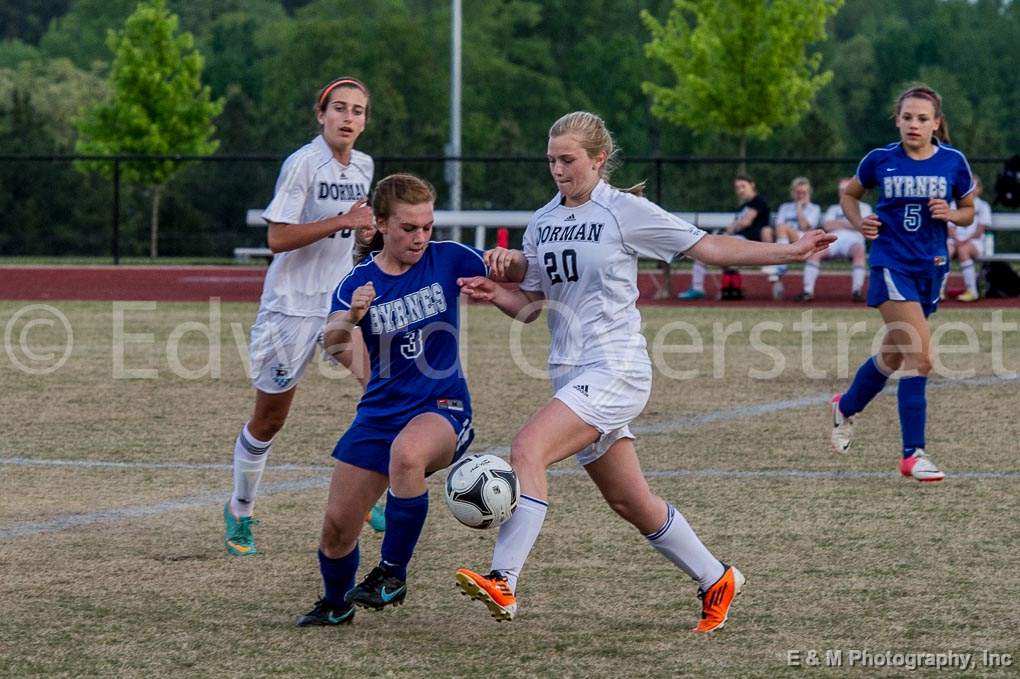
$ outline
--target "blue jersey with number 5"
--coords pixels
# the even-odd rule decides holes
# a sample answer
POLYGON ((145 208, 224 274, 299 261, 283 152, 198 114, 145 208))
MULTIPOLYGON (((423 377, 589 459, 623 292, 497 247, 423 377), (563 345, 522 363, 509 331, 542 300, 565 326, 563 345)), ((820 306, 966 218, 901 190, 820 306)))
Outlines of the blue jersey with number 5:
POLYGON ((430 242, 419 261, 401 275, 388 275, 375 264, 374 253, 357 266, 340 282, 333 295, 330 313, 349 310, 353 291, 371 281, 374 285, 376 296, 359 325, 370 356, 371 376, 365 392, 359 403, 356 420, 402 416, 426 406, 435 406, 438 400, 444 400, 443 407, 470 412, 470 398, 459 359, 459 277, 486 276, 487 271, 480 251, 453 241, 430 242))
POLYGON ((860 163, 855 176, 865 189, 876 188, 878 193, 875 211, 882 223, 878 238, 873 243, 869 257, 871 267, 883 267, 909 274, 927 274, 936 266, 944 265, 946 259, 947 222, 933 218, 927 202, 932 198, 940 198, 949 202, 960 199, 974 190, 974 184, 968 162, 961 152, 945 144, 936 144, 934 155, 924 160, 913 160, 905 152, 900 142, 870 151, 860 163))

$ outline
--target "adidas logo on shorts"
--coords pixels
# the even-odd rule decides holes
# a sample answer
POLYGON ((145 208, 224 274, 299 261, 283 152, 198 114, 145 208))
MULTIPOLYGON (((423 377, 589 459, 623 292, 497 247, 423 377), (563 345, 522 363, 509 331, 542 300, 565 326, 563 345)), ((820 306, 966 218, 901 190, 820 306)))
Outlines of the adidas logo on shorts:
POLYGON ((578 391, 588 398, 589 395, 589 385, 574 385, 574 389, 578 391))
POLYGON ((292 380, 292 379, 289 373, 290 372, 288 367, 282 364, 278 364, 272 368, 274 382, 279 388, 283 389, 287 387, 292 380))

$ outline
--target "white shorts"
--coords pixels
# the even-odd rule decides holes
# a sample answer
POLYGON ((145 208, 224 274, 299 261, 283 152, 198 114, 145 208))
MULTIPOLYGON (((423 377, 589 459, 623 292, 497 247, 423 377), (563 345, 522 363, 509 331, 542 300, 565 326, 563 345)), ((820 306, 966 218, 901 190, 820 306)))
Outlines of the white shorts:
POLYGON ((851 229, 841 228, 834 232, 837 238, 835 242, 831 243, 826 251, 827 258, 851 258, 850 250, 853 246, 858 244, 863 247, 865 243, 865 237, 859 232, 851 229))
POLYGON ((285 392, 293 388, 314 356, 316 347, 321 344, 321 335, 325 322, 325 318, 292 316, 268 310, 260 310, 251 329, 250 359, 251 363, 251 380, 254 387, 260 391, 272 394, 285 392))
MULTIPOLYGON (((976 250, 976 257, 983 257, 984 243, 984 238, 972 238, 966 242, 973 244, 976 250)), ((947 239, 947 249, 955 242, 951 239, 947 239)))
POLYGON ((651 366, 647 364, 633 364, 623 367, 613 367, 603 363, 582 366, 550 365, 549 369, 554 391, 554 398, 561 401, 583 421, 601 432, 600 440, 576 453, 578 464, 587 465, 598 459, 618 440, 624 438, 635 438, 628 426, 643 410, 650 396, 652 376, 651 366))

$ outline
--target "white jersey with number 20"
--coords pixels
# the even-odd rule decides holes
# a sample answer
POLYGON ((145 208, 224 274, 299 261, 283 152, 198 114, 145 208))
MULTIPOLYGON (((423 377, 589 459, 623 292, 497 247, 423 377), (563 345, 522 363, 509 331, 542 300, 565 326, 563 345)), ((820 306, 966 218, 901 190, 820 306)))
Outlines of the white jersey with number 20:
POLYGON ((528 271, 520 286, 522 290, 543 293, 546 299, 547 321, 551 336, 550 365, 585 365, 609 361, 650 364, 636 304, 638 298, 637 275, 639 257, 669 261, 688 250, 705 235, 704 231, 672 215, 647 199, 623 192, 600 180, 585 205, 565 207, 561 193, 533 215, 524 234, 523 251, 528 261, 528 271))

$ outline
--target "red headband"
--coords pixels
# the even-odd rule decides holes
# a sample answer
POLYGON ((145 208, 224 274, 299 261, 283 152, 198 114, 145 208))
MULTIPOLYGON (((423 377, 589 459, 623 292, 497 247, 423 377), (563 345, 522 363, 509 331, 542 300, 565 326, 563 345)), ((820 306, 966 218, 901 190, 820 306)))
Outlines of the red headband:
POLYGON ((368 96, 368 93, 364 86, 359 81, 351 79, 340 79, 328 85, 320 96, 318 104, 321 107, 325 101, 327 101, 329 96, 334 89, 343 85, 349 85, 354 87, 368 96))

